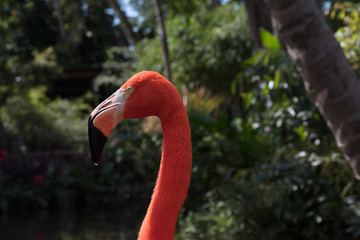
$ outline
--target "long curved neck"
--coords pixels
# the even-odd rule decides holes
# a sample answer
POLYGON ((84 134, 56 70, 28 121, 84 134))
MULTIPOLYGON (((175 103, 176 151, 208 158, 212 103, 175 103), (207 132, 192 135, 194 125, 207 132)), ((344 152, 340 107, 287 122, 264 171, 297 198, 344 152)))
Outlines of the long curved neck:
POLYGON ((138 240, 168 240, 173 239, 178 215, 187 194, 190 181, 192 156, 190 128, 186 112, 183 105, 170 115, 160 117, 163 133, 163 149, 158 178, 152 197, 150 204, 140 230, 138 240))

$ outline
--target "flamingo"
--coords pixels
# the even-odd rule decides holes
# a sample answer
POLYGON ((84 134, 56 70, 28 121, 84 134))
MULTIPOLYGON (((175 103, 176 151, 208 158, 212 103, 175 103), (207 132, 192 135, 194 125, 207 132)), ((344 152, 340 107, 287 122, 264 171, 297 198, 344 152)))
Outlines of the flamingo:
POLYGON ((172 83, 158 73, 149 71, 145 71, 137 74, 132 77, 118 90, 94 109, 89 118, 89 138, 91 157, 96 164, 101 160, 101 153, 104 145, 111 132, 122 119, 135 119, 150 116, 156 116, 160 118, 163 134, 163 138, 162 155, 157 179, 150 203, 140 229, 138 236, 138 240, 168 240, 173 239, 178 215, 186 197, 189 186, 191 173, 192 157, 191 139, 190 128, 186 111, 179 93, 172 83))

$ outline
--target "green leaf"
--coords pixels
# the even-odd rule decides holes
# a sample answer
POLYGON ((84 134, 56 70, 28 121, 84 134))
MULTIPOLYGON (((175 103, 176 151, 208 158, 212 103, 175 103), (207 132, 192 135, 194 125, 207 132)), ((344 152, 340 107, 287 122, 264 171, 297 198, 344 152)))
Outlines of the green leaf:
POLYGON ((231 94, 234 95, 236 94, 237 81, 238 83, 237 79, 236 79, 232 81, 231 86, 231 94))
POLYGON ((297 129, 297 133, 302 141, 305 141, 307 136, 308 135, 306 130, 305 129, 303 125, 300 125, 297 129))
POLYGON ((271 54, 269 51, 266 55, 265 54, 262 62, 263 66, 267 66, 270 60, 271 54))
POLYGON ((274 78, 274 89, 277 89, 278 86, 280 81, 280 74, 281 74, 279 69, 277 69, 276 71, 275 69, 274 78))
POLYGON ((249 58, 243 61, 242 63, 246 65, 255 65, 259 63, 263 58, 265 54, 265 51, 261 50, 258 51, 253 55, 249 58))
POLYGON ((270 92, 270 91, 268 87, 268 85, 266 85, 263 90, 263 93, 266 97, 270 92))
POLYGON ((264 29, 261 29, 260 32, 260 36, 262 44, 265 48, 272 50, 281 50, 281 44, 279 40, 272 34, 268 31, 264 29))
POLYGON ((248 93, 247 93, 244 100, 245 108, 245 109, 249 109, 249 108, 251 104, 251 102, 254 96, 254 93, 252 92, 248 93))

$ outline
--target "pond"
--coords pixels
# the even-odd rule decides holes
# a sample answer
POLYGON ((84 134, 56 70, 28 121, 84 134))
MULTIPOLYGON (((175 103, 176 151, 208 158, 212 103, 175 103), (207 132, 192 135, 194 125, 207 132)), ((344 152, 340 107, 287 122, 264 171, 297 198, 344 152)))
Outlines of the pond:
POLYGON ((132 240, 136 239, 137 233, 142 220, 141 213, 131 214, 129 210, 123 211, 118 209, 110 211, 71 211, 56 213, 42 212, 27 214, 13 214, 0 216, 0 239, 9 240, 96 240, 132 240), (137 219, 133 219, 135 215, 137 219))

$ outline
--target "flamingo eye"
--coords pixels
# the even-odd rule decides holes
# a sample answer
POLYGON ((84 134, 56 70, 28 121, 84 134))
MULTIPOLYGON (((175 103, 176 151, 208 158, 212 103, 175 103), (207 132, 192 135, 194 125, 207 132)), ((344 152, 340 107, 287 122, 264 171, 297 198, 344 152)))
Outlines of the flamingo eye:
POLYGON ((134 92, 134 88, 132 86, 128 86, 125 90, 127 94, 132 94, 134 92))

